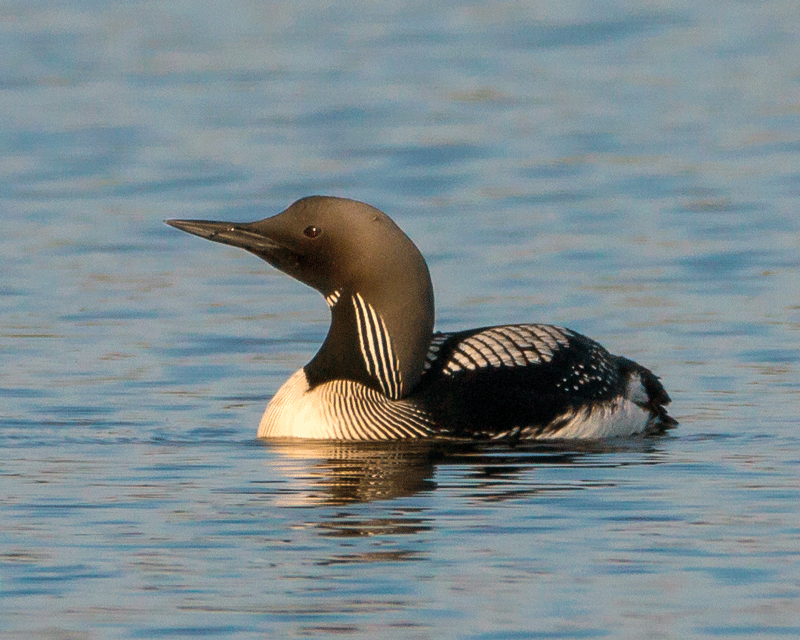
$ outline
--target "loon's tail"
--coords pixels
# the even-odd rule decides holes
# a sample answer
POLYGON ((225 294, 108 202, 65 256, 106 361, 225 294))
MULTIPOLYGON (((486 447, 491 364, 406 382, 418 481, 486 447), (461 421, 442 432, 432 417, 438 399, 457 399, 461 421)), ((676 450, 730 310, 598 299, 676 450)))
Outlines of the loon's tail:
POLYGON ((648 369, 624 357, 618 356, 621 372, 628 375, 628 390, 626 394, 631 401, 651 413, 651 417, 647 429, 647 433, 662 433, 676 426, 679 422, 667 413, 666 406, 670 404, 671 399, 657 376, 648 369))

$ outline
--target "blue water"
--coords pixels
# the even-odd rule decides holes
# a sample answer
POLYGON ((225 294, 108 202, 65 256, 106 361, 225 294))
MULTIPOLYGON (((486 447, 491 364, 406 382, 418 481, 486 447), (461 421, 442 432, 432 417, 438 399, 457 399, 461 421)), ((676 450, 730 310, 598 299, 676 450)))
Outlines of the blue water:
POLYGON ((188 638, 461 638, 473 640, 580 638, 763 638, 800 636, 800 133, 800 5, 794 1, 453 3, 165 2, 7 2, 0 10, 0 213, 0 637, 21 639, 188 638), (443 331, 505 322, 544 321, 569 326, 654 369, 671 393, 680 427, 666 437, 588 446, 433 450, 417 446, 275 445, 254 439, 259 416, 280 383, 314 354, 327 329, 328 311, 318 295, 241 251, 201 241, 163 225, 165 217, 258 220, 313 192, 364 199, 390 213, 427 255, 437 292, 438 326, 443 331))

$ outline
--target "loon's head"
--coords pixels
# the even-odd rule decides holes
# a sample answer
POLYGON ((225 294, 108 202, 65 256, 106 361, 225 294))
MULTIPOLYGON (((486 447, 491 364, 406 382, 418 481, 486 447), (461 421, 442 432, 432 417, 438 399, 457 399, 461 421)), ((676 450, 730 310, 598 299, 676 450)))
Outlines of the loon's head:
POLYGON ((207 239, 245 249, 323 294, 332 309, 331 329, 320 351, 304 369, 312 385, 339 378, 356 380, 396 398, 408 394, 422 374, 427 350, 432 334, 434 318, 433 290, 427 265, 416 246, 385 213, 364 203, 336 197, 310 196, 297 201, 281 213, 257 222, 245 223, 192 220, 169 220, 166 224, 207 239))

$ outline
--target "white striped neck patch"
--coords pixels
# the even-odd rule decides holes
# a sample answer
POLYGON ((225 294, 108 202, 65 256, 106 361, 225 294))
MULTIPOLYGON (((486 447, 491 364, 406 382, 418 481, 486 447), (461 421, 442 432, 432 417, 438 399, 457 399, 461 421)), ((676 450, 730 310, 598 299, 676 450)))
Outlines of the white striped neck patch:
POLYGON ((383 319, 373 306, 366 302, 360 294, 356 293, 351 297, 354 309, 360 350, 368 375, 377 381, 383 394, 391 399, 399 399, 402 394, 402 379, 399 361, 395 355, 387 328, 383 319))
POLYGON ((341 289, 335 291, 325 296, 325 300, 327 304, 331 309, 335 307, 339 300, 341 296, 341 289))

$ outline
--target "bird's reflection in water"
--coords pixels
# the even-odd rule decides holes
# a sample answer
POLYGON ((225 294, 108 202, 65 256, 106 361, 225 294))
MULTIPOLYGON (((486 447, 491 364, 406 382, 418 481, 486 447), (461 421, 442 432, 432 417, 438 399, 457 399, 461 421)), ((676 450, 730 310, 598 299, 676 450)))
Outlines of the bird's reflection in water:
POLYGON ((463 505, 459 498, 465 498, 475 506, 470 518, 484 523, 493 517, 493 502, 527 500, 556 492, 603 488, 571 473, 548 473, 545 468, 579 465, 604 467, 657 463, 661 457, 652 439, 583 445, 547 444, 512 448, 486 445, 427 442, 372 443, 368 444, 292 441, 265 443, 271 454, 267 463, 279 476, 279 485, 271 485, 272 504, 299 508, 293 528, 314 531, 319 538, 331 541, 332 545, 322 544, 312 562, 315 566, 352 565, 394 564, 399 568, 409 563, 430 560, 429 533, 445 526, 436 514, 443 505, 463 505), (428 498, 437 493, 436 501, 428 498))
POLYGON ((582 464, 602 466, 621 466, 627 464, 652 464, 658 462, 656 437, 625 440, 585 443, 553 443, 526 445, 513 448, 475 443, 428 442, 354 443, 287 440, 265 443, 277 456, 285 474, 285 489, 281 491, 281 504, 285 506, 324 505, 341 505, 399 498, 436 490, 436 469, 457 465, 464 468, 474 497, 486 500, 502 500, 506 490, 509 497, 551 489, 563 490, 576 487, 521 486, 516 478, 536 465, 563 465, 582 464), (609 458, 602 454, 630 453, 635 455, 609 458))
POLYGON ((286 506, 301 506, 310 504, 337 505, 392 499, 432 490, 437 486, 432 479, 436 456, 429 445, 410 442, 372 443, 349 443, 291 440, 267 442, 267 446, 276 453, 285 476, 286 486, 280 503, 286 506))

